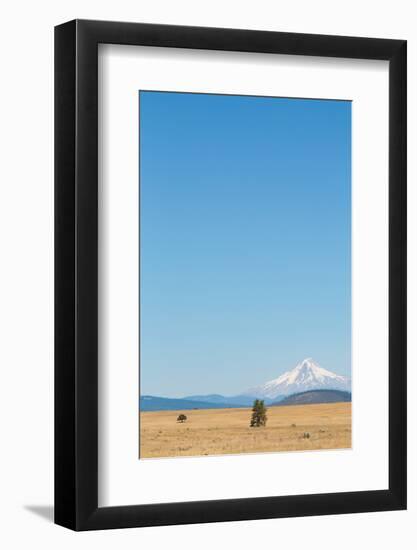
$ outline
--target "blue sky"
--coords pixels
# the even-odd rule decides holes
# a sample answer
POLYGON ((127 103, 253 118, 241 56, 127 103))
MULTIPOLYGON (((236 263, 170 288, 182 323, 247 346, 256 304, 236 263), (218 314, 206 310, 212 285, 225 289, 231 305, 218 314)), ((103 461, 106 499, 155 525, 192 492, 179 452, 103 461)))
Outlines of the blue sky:
POLYGON ((234 394, 278 376, 306 357, 311 357, 323 367, 350 377, 351 268, 350 243, 351 220, 351 103, 347 101, 314 100, 152 92, 140 92, 140 233, 141 393, 164 396, 180 396, 209 393, 234 394))

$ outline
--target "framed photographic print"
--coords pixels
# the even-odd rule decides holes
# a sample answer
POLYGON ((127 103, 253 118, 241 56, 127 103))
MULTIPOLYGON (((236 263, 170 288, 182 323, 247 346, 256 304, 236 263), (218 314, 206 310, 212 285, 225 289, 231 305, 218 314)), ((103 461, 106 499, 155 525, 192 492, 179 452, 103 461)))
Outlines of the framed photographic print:
POLYGON ((84 530, 392 510, 406 508, 406 41, 396 40, 76 20, 56 27, 55 34, 55 522, 75 530, 84 530))

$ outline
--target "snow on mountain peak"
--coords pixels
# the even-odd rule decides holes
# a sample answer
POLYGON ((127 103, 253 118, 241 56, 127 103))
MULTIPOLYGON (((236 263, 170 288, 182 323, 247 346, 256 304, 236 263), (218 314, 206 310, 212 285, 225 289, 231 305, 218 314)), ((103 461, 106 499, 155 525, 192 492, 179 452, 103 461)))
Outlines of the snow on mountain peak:
POLYGON ((293 369, 283 373, 281 376, 262 385, 247 390, 243 395, 248 395, 259 398, 274 399, 279 397, 310 390, 321 389, 330 389, 350 391, 350 380, 346 377, 336 374, 321 367, 310 358, 306 358, 298 364, 293 369))

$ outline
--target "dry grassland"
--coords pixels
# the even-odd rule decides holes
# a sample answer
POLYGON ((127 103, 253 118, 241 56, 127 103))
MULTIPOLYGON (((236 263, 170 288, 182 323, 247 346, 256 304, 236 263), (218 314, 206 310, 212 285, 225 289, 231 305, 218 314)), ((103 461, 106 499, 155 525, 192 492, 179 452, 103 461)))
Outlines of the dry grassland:
POLYGON ((251 408, 145 412, 140 413, 140 458, 146 458, 272 452, 347 448, 351 448, 351 403, 333 403, 291 406, 269 407, 267 412, 268 418, 266 427, 249 428, 251 408), (175 421, 180 413, 187 415, 187 422, 181 423, 175 421))

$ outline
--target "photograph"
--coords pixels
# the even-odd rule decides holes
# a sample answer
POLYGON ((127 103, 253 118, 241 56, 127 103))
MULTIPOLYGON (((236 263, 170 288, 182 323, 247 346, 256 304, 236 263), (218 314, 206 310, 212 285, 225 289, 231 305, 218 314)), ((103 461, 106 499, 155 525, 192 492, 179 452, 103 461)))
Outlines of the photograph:
POLYGON ((139 459, 351 448, 351 101, 150 91, 139 91, 140 204, 140 334, 139 459))
POLYGON ((208 4, 185 2, 24 1, 4 3, 1 129, 5 132, 0 183, 2 341, 0 347, 1 385, 1 512, 0 549, 98 550, 216 550, 247 550, 270 545, 299 550, 359 550, 368 541, 379 550, 391 550, 416 538, 417 508, 417 463, 417 337, 417 155, 407 153, 417 148, 417 73, 417 23, 414 3, 351 3, 344 9, 331 2, 212 2, 208 4))

